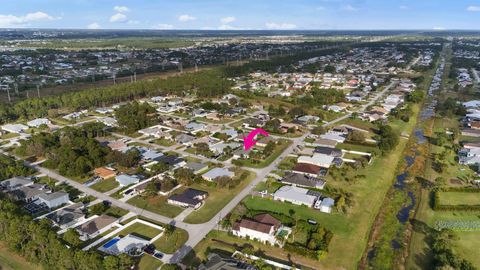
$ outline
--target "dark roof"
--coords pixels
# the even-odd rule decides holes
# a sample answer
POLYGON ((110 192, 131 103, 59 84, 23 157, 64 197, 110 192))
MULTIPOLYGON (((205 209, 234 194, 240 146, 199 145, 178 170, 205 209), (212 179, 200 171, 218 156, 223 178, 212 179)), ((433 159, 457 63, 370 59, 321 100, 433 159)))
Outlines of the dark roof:
POLYGON ((320 147, 316 147, 314 151, 315 153, 319 153, 331 156, 338 157, 342 156, 342 151, 339 149, 329 147, 319 146, 320 147))
POLYGON ((202 197, 209 194, 208 193, 208 192, 190 188, 188 188, 183 192, 179 194, 175 194, 170 196, 168 199, 170 200, 179 202, 187 204, 191 206, 194 206, 203 201, 202 197))
POLYGON ((227 257, 229 258, 224 258, 219 255, 214 253, 210 253, 208 256, 208 260, 205 264, 201 264, 198 269, 201 270, 257 270, 258 268, 247 263, 233 258, 227 257))
POLYGON ((263 214, 259 214, 253 217, 252 219, 244 218, 239 222, 235 224, 234 229, 239 231, 240 227, 249 229, 264 233, 269 233, 272 227, 273 227, 275 231, 277 229, 281 226, 281 222, 269 214, 265 213, 263 214))
POLYGON ((164 163, 168 165, 174 165, 179 163, 183 161, 184 161, 184 159, 176 156, 174 155, 164 155, 157 159, 158 162, 164 163))
POLYGON ((101 215, 81 225, 80 224, 79 230, 87 234, 92 234, 100 230, 116 221, 117 219, 111 216, 105 215, 101 215))
POLYGON ((305 163, 297 163, 293 169, 292 170, 292 171, 306 173, 318 175, 322 167, 314 165, 305 163))
POLYGON ((292 173, 284 177, 281 181, 283 182, 302 186, 313 187, 323 186, 325 182, 319 179, 311 177, 308 177, 302 174, 296 173, 292 173))
POLYGON ((84 207, 83 203, 77 203, 72 205, 71 205, 55 212, 51 213, 46 216, 49 220, 50 219, 59 225, 69 224, 69 223, 78 219, 84 216, 83 207, 84 207))

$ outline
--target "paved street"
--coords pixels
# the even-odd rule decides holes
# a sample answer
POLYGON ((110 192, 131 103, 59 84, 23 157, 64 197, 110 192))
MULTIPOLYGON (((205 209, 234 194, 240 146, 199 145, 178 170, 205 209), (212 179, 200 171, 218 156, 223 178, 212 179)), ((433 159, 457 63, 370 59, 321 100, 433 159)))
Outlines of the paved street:
MULTIPOLYGON (((162 223, 174 225, 189 232, 189 240, 175 254, 171 255, 166 254, 162 260, 165 263, 177 263, 213 229, 217 226, 218 222, 226 215, 247 196, 251 193, 255 186, 262 181, 265 181, 268 174, 275 170, 279 162, 286 158, 290 154, 302 143, 309 133, 305 133, 303 136, 291 139, 292 143, 280 156, 267 167, 260 169, 244 168, 256 173, 256 176, 248 186, 239 193, 218 213, 208 222, 201 224, 188 224, 183 222, 183 216, 179 218, 180 220, 173 219, 142 209, 121 201, 112 197, 107 194, 99 192, 76 181, 61 175, 52 170, 42 167, 38 164, 34 164, 24 161, 26 165, 31 167, 48 176, 60 182, 64 182, 89 195, 91 195, 101 200, 105 200, 110 201, 113 205, 162 223)), ((175 151, 187 156, 191 156, 202 160, 220 162, 191 154, 181 150, 177 150, 172 147, 165 147, 150 143, 142 139, 138 139, 115 133, 114 135, 131 140, 135 142, 142 143, 157 149, 171 151, 175 151)), ((373 104, 396 84, 392 82, 378 93, 359 109, 355 112, 362 112, 369 106, 373 104)), ((326 126, 334 124, 351 116, 354 111, 322 125, 326 126)))

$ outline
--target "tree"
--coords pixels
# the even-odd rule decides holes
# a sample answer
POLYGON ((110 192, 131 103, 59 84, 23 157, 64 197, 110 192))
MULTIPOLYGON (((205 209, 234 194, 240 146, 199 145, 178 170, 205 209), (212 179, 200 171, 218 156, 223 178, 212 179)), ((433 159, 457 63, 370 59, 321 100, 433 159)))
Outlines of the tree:
POLYGON ((146 186, 144 192, 146 196, 151 197, 155 196, 158 194, 160 183, 159 183, 155 180, 151 180, 146 186))
POLYGON ((362 143, 366 140, 365 135, 363 132, 357 130, 353 130, 347 134, 347 140, 358 143, 362 143))
POLYGON ((99 215, 103 214, 107 209, 108 211, 109 206, 103 203, 98 203, 88 208, 90 213, 90 214, 95 215, 99 215))
POLYGON ((394 149, 398 143, 399 141, 399 135, 395 133, 391 126, 385 125, 381 125, 379 128, 379 137, 380 137, 378 145, 381 151, 385 153, 390 151, 394 149))
POLYGON ((119 260, 117 257, 113 256, 108 256, 104 258, 103 265, 105 269, 106 270, 115 270, 119 269, 119 260))
POLYGON ((146 102, 144 103, 139 103, 135 101, 134 102, 128 103, 122 106, 116 110, 115 115, 119 126, 125 130, 126 132, 131 133, 143 128, 150 126, 154 123, 154 118, 152 115, 156 112, 155 109, 146 102))
POLYGON ((68 243, 71 247, 78 247, 82 242, 79 237, 79 233, 74 229, 73 228, 69 228, 63 235, 63 240, 68 243))
POLYGON ((303 108, 301 107, 295 107, 293 108, 288 112, 289 116, 293 119, 306 114, 303 108))
POLYGON ((313 128, 311 132, 312 134, 316 135, 320 135, 325 133, 326 131, 324 127, 322 126, 317 126, 313 128))
POLYGON ((326 65, 324 69, 324 72, 329 73, 334 73, 336 72, 336 68, 334 66, 330 65, 326 65))
POLYGON ((275 149, 275 142, 271 141, 269 141, 263 150, 263 154, 266 156, 268 156, 273 153, 273 152, 275 149))
POLYGON ((177 179, 180 184, 188 186, 192 184, 195 176, 192 170, 187 168, 178 168, 174 173, 175 178, 177 179))
POLYGON ((171 224, 167 224, 165 227, 165 234, 168 236, 172 235, 175 231, 175 226, 171 224))

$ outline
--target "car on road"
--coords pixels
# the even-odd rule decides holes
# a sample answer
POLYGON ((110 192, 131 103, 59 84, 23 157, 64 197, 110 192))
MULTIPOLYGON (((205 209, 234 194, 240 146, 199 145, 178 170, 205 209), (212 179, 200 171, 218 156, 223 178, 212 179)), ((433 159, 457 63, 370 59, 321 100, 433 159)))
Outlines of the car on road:
POLYGON ((312 225, 317 225, 317 222, 316 221, 312 219, 308 219, 307 222, 312 225))
POLYGON ((153 255, 153 256, 159 259, 162 259, 163 258, 163 254, 158 252, 153 255))

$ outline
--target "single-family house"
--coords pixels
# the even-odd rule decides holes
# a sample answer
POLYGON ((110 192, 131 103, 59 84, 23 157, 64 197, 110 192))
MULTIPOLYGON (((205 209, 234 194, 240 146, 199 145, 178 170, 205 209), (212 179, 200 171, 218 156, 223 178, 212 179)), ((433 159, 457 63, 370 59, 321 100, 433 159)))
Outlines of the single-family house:
POLYGON ((234 172, 231 171, 225 168, 213 168, 213 169, 207 172, 202 175, 202 178, 208 181, 212 181, 219 177, 223 177, 224 176, 232 178, 234 176, 234 172))
POLYGON ((31 127, 37 128, 41 126, 42 125, 47 125, 47 126, 51 124, 51 121, 49 119, 43 118, 37 118, 39 119, 35 119, 28 122, 27 123, 28 126, 31 127))
POLYGON ((310 177, 304 174, 294 173, 292 173, 287 175, 279 181, 283 183, 289 184, 295 186, 305 187, 312 188, 323 189, 325 185, 324 181, 315 177, 310 177))
POLYGON ((300 205, 305 205, 309 207, 312 207, 318 198, 318 196, 313 194, 307 189, 289 185, 285 185, 278 189, 273 195, 273 199, 284 202, 289 202, 293 204, 300 205))
POLYGON ((313 165, 326 168, 329 168, 333 162, 334 158, 335 157, 318 153, 314 153, 314 155, 310 157, 311 156, 302 156, 298 157, 298 163, 312 164, 313 165))
POLYGON ((98 235, 108 230, 113 227, 116 223, 117 219, 114 217, 107 215, 101 215, 85 223, 76 228, 80 235, 80 239, 84 241, 94 238, 98 235))
POLYGON ((208 165, 203 163, 197 162, 188 162, 185 166, 185 168, 191 169, 194 174, 198 174, 208 169, 208 165))
POLYGON ((126 186, 138 183, 141 179, 139 176, 135 175, 134 175, 121 174, 116 176, 116 180, 119 184, 121 187, 126 186))
POLYGON ((0 183, 0 188, 5 191, 8 192, 19 189, 19 188, 27 186, 34 184, 33 178, 29 177, 19 176, 15 176, 15 177, 7 179, 1 182, 0 183))
POLYGON ((101 178, 105 180, 106 179, 116 176, 116 171, 110 168, 104 167, 98 167, 100 168, 95 168, 94 171, 95 175, 96 175, 101 178))
POLYGON ((190 207, 196 209, 197 209, 202 205, 204 200, 208 197, 208 192, 190 188, 187 189, 179 194, 175 194, 170 196, 167 201, 170 204, 180 206, 185 208, 190 207))
POLYGON ((259 214, 250 219, 248 218, 243 218, 233 226, 232 233, 239 237, 247 237, 251 239, 257 240, 263 243, 268 243, 274 245, 277 241, 275 237, 277 231, 280 229, 282 225, 280 221, 268 214, 259 214))
POLYGON ((46 218, 50 219, 54 224, 62 229, 68 228, 75 224, 77 224, 85 220, 85 208, 83 203, 79 202, 62 208, 58 210, 47 215, 46 218))
POLYGON ((45 193, 39 194, 38 198, 38 202, 40 202, 36 204, 45 204, 49 209, 55 208, 64 204, 69 203, 69 194, 65 192, 54 192, 52 193, 45 193))
POLYGON ((21 124, 6 124, 1 127, 2 130, 11 133, 21 133, 28 129, 28 126, 21 124))

